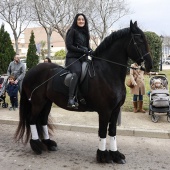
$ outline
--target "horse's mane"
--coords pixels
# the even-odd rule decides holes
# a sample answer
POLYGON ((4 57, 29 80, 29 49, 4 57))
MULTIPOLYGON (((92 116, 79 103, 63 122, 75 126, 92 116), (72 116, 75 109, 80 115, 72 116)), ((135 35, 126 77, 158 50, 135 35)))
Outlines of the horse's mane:
POLYGON ((113 32, 103 40, 100 44, 96 49, 94 52, 95 56, 96 55, 100 53, 107 48, 116 40, 124 36, 129 34, 130 30, 130 28, 126 28, 113 32))

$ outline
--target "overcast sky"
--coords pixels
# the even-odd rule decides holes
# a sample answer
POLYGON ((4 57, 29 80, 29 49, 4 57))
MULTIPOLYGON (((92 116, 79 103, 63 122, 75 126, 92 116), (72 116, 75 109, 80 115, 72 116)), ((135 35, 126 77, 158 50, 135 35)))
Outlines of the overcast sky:
MULTIPOLYGON (((160 36, 161 35, 166 36, 170 36, 170 0, 127 0, 128 3, 132 13, 120 19, 120 21, 115 24, 114 25, 112 29, 115 30, 115 29, 119 29, 127 27, 129 27, 130 20, 132 19, 133 22, 136 21, 138 22, 138 26, 144 31, 150 31, 154 32, 160 36)), ((5 28, 10 34, 11 32, 11 30, 8 24, 5 24, 5 28)))
POLYGON ((127 0, 129 3, 130 8, 133 13, 129 15, 122 18, 116 25, 116 29, 127 27, 129 26, 130 20, 139 22, 138 23, 138 26, 144 31, 150 31, 154 32, 159 35, 163 35, 170 36, 170 0, 127 0))

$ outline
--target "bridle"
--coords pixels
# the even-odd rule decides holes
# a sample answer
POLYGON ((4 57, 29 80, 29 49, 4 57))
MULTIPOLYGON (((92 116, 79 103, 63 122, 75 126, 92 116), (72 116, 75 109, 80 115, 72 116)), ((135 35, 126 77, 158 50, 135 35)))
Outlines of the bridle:
POLYGON ((142 55, 140 50, 139 49, 139 48, 135 40, 134 36, 141 36, 141 34, 135 34, 131 33, 131 39, 128 46, 128 49, 132 41, 133 43, 133 44, 135 47, 136 52, 138 53, 139 57, 135 62, 138 63, 139 60, 143 62, 144 61, 146 56, 150 54, 150 52, 145 53, 147 54, 142 55))
MULTIPOLYGON (((135 34, 131 33, 131 38, 129 44, 128 45, 128 49, 130 45, 133 41, 133 45, 135 46, 135 50, 136 50, 139 56, 139 58, 134 62, 138 63, 139 60, 142 61, 141 63, 144 61, 146 56, 150 54, 149 52, 143 55, 142 55, 136 42, 134 38, 134 36, 139 36, 142 34, 135 34)), ((136 68, 129 66, 119 63, 105 59, 94 56, 90 56, 93 58, 94 58, 108 62, 114 64, 122 66, 128 68, 136 70, 136 69, 140 69, 141 68, 136 68)))

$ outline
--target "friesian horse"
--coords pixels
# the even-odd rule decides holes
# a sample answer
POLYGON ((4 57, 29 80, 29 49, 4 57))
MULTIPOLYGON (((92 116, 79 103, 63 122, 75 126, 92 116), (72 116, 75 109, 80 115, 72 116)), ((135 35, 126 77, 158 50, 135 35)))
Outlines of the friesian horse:
MULTIPOLYGON (((80 104, 77 111, 94 111, 98 112, 99 120, 99 128, 98 132, 99 138, 99 145, 96 156, 98 162, 107 163, 112 161, 121 164, 125 163, 125 158, 124 154, 120 153, 117 148, 116 135, 116 124, 120 108, 124 103, 126 95, 125 81, 127 69, 128 59, 129 58, 140 65, 144 63, 146 72, 150 71, 152 67, 152 60, 150 55, 146 38, 142 30, 137 26, 137 22, 130 21, 130 27, 122 29, 112 33, 104 39, 94 52, 94 56, 92 60, 95 72, 95 75, 92 79, 87 73, 86 78, 88 78, 88 90, 84 97, 86 101, 86 105, 80 104), (110 137, 110 146, 108 151, 106 148, 106 142, 107 130, 110 137)), ((60 107, 67 110, 72 110, 67 107, 68 95, 54 89, 53 87, 58 88, 58 84, 54 84, 53 80, 58 68, 62 67, 53 63, 41 63, 28 71, 23 81, 19 112, 20 118, 18 126, 16 130, 15 137, 15 141, 21 141, 26 144, 29 140, 32 150, 37 154, 41 154, 45 146, 48 150, 53 151, 57 149, 57 143, 49 138, 50 125, 48 122, 48 118, 51 108, 53 102, 60 107)))

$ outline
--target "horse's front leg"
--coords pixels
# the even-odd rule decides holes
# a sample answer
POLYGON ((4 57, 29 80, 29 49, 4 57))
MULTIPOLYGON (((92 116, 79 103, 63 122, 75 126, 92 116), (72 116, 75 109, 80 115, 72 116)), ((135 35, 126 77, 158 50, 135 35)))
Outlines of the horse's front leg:
POLYGON ((103 116, 103 114, 99 113, 99 132, 98 130, 99 138, 99 146, 97 151, 96 158, 99 163, 110 163, 110 160, 109 153, 106 148, 106 137, 107 133, 108 121, 109 123, 107 116, 103 116))
POLYGON ((116 127, 119 111, 120 113, 120 108, 115 111, 113 111, 112 114, 109 125, 109 131, 108 135, 110 136, 110 147, 109 151, 111 160, 116 163, 121 164, 122 164, 126 163, 124 154, 120 153, 117 148, 116 133, 116 127))

